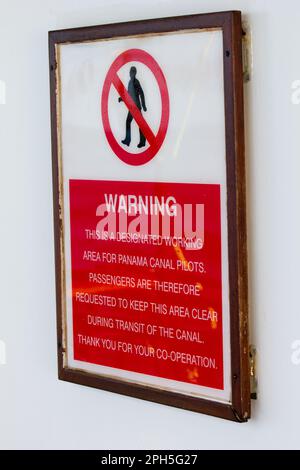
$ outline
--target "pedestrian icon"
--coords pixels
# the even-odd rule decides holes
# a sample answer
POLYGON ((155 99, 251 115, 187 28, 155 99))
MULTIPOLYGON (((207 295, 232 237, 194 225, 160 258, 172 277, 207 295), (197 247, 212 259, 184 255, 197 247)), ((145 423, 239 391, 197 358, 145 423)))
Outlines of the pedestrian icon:
MULTIPOLYGON (((131 66, 129 74, 130 78, 128 85, 128 92, 135 104, 139 110, 143 109, 145 113, 147 110, 145 100, 144 92, 141 86, 139 81, 136 77, 137 73, 137 70, 135 66, 131 66)), ((131 140, 131 123, 133 119, 132 114, 128 111, 126 122, 126 134, 125 139, 121 141, 124 145, 130 146, 131 140)), ((140 141, 136 147, 141 148, 146 145, 146 139, 140 127, 139 126, 140 141)), ((118 101, 120 102, 124 100, 120 97, 119 97, 118 101)))

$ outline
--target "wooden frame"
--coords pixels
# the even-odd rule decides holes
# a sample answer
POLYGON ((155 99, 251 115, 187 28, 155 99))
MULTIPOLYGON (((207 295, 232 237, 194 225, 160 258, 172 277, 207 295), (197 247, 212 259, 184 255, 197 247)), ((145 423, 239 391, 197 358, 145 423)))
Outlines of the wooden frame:
POLYGON ((250 416, 250 396, 249 373, 247 289, 246 201, 245 188, 244 138, 243 103, 242 44, 241 13, 237 11, 224 12, 138 21, 49 32, 51 103, 52 147, 53 163, 53 187, 56 271, 58 356, 58 366, 60 379, 165 404, 241 422, 247 421, 250 416), (230 308, 231 365, 232 377, 232 405, 226 404, 179 394, 108 378, 89 373, 67 368, 64 363, 65 341, 63 333, 64 313, 64 257, 60 165, 59 148, 57 86, 57 67, 56 46, 64 43, 89 41, 107 38, 123 37, 135 35, 154 34, 204 28, 221 28, 223 32, 226 139, 226 149, 228 236, 229 265, 230 308))

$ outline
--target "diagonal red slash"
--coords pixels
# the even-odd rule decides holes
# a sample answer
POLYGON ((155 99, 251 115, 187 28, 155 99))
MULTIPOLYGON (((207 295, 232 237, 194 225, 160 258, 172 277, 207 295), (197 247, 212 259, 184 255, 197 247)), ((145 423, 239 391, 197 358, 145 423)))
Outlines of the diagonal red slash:
POLYGON ((131 97, 117 74, 114 74, 113 79, 112 77, 112 82, 134 119, 142 131, 145 137, 151 146, 156 143, 156 138, 154 134, 146 121, 142 115, 141 111, 138 108, 131 97))
POLYGON ((117 157, 123 162, 130 165, 143 165, 151 161, 160 149, 166 136, 169 120, 170 106, 168 89, 165 77, 159 65, 151 55, 142 49, 128 49, 121 53, 113 62, 110 67, 104 80, 101 97, 101 113, 104 132, 109 145, 117 157), (144 118, 141 111, 132 99, 122 83, 118 74, 121 67, 132 61, 140 62, 150 69, 156 79, 159 89, 161 101, 161 116, 158 130, 154 132, 144 118), (141 153, 132 153, 120 145, 113 132, 109 118, 109 113, 108 104, 111 87, 114 87, 119 95, 123 100, 127 109, 145 136, 150 145, 145 148, 141 153))

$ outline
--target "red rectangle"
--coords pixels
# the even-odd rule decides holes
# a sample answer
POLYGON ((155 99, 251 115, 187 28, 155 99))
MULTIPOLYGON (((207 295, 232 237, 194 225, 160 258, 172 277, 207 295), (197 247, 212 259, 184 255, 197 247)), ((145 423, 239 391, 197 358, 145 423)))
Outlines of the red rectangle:
POLYGON ((74 359, 100 365, 223 390, 222 299, 220 186, 209 184, 191 184, 70 180, 70 199, 74 359))

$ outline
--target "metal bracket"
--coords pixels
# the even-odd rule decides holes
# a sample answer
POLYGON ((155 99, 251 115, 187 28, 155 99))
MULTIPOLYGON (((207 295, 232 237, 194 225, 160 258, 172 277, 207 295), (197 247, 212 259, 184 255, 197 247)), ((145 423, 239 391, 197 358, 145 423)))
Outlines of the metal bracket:
POLYGON ((251 80, 252 71, 253 67, 252 44, 252 37, 251 30, 249 24, 245 19, 242 24, 242 34, 243 34, 242 38, 243 70, 243 78, 245 84, 251 80))
POLYGON ((257 399, 257 386, 256 365, 256 350, 255 346, 251 345, 250 344, 249 351, 250 372, 250 393, 251 399, 257 399))

